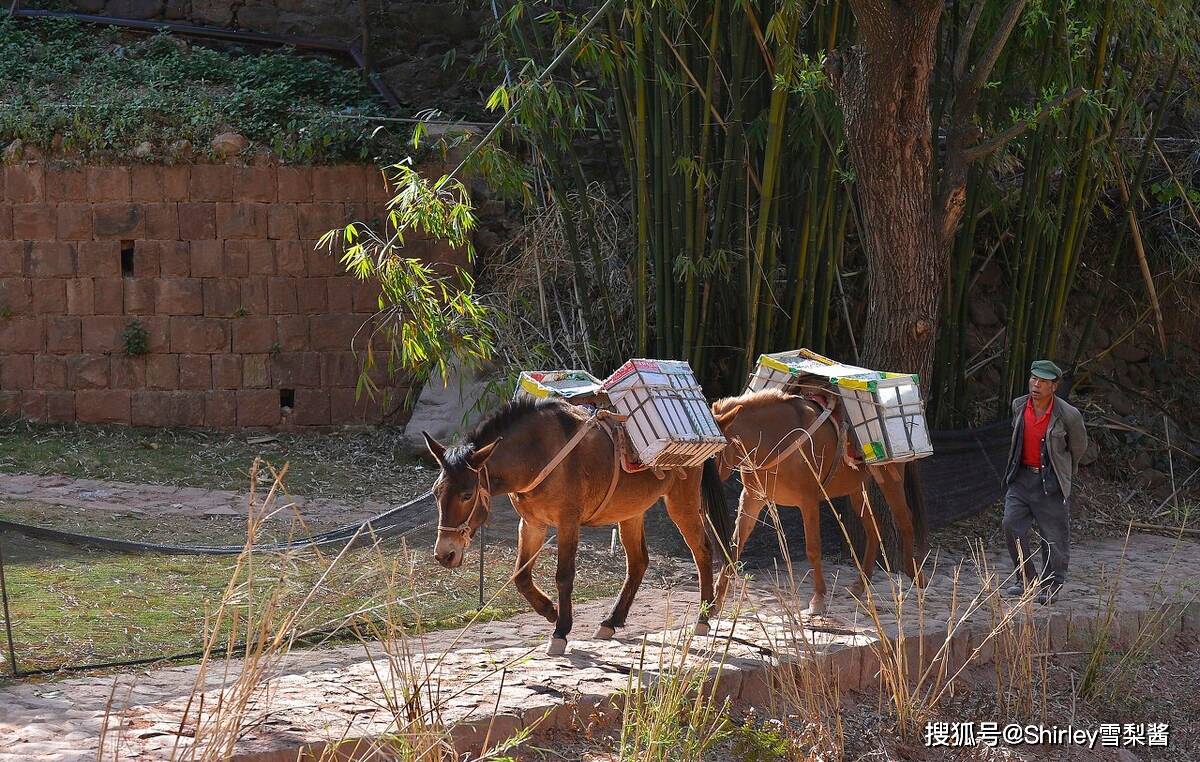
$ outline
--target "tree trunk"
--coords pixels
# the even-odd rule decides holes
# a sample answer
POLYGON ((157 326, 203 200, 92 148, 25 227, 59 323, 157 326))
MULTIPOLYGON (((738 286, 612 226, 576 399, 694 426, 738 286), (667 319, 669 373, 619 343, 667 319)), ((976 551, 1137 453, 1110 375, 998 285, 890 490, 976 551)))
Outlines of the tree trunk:
POLYGON ((856 173, 856 189, 865 219, 869 280, 868 310, 864 336, 864 364, 879 369, 920 373, 923 388, 929 383, 933 364, 937 322, 946 269, 946 239, 940 235, 933 210, 933 165, 930 87, 933 73, 936 33, 943 0, 906 3, 889 0, 854 0, 852 4, 858 24, 857 43, 830 63, 830 73, 844 117, 847 148, 856 173))

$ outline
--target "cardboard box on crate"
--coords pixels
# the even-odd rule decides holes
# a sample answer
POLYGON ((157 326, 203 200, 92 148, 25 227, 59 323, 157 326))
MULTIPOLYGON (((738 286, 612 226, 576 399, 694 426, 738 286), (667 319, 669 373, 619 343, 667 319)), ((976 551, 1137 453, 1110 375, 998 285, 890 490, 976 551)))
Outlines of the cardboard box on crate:
POLYGON ((818 378, 809 380, 823 385, 831 378, 852 376, 871 373, 869 369, 837 362, 806 349, 799 349, 792 351, 760 355, 757 366, 749 378, 746 391, 750 392, 768 389, 778 389, 791 392, 804 382, 806 377, 814 376, 818 378))
POLYGON ((841 400, 851 425, 851 430, 864 461, 871 464, 906 461, 927 456, 933 452, 917 375, 877 371, 837 362, 806 349, 763 355, 748 382, 747 391, 775 388, 787 391, 797 391, 806 386, 822 388, 835 393, 841 400))
POLYGON ((608 407, 607 395, 601 387, 603 383, 585 370, 524 371, 519 376, 513 396, 514 401, 524 396, 540 399, 555 397, 563 399, 574 404, 588 404, 600 407, 608 407))
POLYGON ((602 383, 615 411, 628 416, 624 426, 630 442, 641 464, 658 468, 694 467, 699 465, 723 448, 727 443, 712 415, 702 390, 687 362, 649 359, 631 359, 602 383))

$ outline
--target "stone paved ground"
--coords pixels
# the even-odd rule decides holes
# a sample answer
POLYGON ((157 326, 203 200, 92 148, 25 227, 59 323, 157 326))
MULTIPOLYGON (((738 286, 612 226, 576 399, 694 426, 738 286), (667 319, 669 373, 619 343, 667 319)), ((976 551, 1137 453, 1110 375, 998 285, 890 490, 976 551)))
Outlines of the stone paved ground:
MULTIPOLYGON (((462 750, 477 747, 489 729, 494 740, 525 726, 566 727, 587 719, 615 719, 606 700, 628 685, 631 671, 644 659, 650 676, 659 669, 659 654, 676 655, 686 650, 692 662, 712 671, 722 693, 750 703, 763 703, 767 689, 766 667, 783 655, 796 633, 784 623, 797 606, 779 605, 765 579, 755 581, 737 621, 719 620, 712 637, 694 638, 685 650, 680 645, 696 601, 695 591, 642 589, 627 627, 612 641, 586 640, 608 608, 607 601, 577 606, 575 636, 565 657, 548 657, 543 652, 549 625, 531 613, 465 631, 436 633, 406 645, 414 654, 409 668, 391 669, 380 645, 318 649, 286 655, 269 670, 270 679, 249 695, 233 759, 294 760, 299 749, 341 739, 371 739, 394 728, 386 700, 396 694, 380 686, 403 684, 411 674, 422 675, 426 705, 434 704, 462 750)), ((196 743, 194 720, 180 727, 200 669, 192 666, 10 686, 0 690, 0 760, 76 760, 169 758, 171 748, 196 743), (113 708, 102 752, 101 731, 110 697, 113 708)), ((1162 605, 1175 605, 1172 627, 1200 630, 1200 543, 1134 535, 1126 549, 1122 540, 1094 541, 1073 547, 1072 578, 1058 604, 1033 612, 1045 628, 1048 650, 1079 649, 1105 612, 1106 590, 1115 590, 1114 638, 1128 642, 1162 605)), ((879 633, 857 605, 836 586, 827 616, 806 621, 805 636, 838 675, 843 689, 877 685, 879 633)), ((920 617, 925 635, 923 660, 941 659, 952 670, 972 655, 981 662, 991 659, 986 608, 962 624, 950 616, 953 583, 952 564, 942 561, 933 575, 920 617)), ((243 665, 236 660, 207 674, 202 704, 209 710, 237 695, 235 679, 243 665)), ((917 608, 910 597, 900 620, 909 637, 907 648, 917 662, 917 608)), ((957 584, 957 612, 980 588, 969 567, 957 584)), ((890 604, 880 603, 881 623, 889 639, 897 630, 897 616, 890 604)), ((873 588, 880 601, 890 598, 888 579, 880 574, 873 588)), ((827 567, 827 574, 850 580, 847 568, 827 567)))

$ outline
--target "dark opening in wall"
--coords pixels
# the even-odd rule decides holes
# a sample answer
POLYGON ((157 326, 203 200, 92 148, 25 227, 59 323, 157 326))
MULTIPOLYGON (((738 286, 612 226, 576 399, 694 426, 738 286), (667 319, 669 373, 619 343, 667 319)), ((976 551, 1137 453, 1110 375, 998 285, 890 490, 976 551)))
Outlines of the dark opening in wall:
POLYGON ((289 409, 294 408, 295 391, 292 389, 280 389, 280 407, 289 409))
POLYGON ((134 241, 122 241, 120 253, 121 259, 121 271, 123 276, 132 276, 134 273, 134 241))

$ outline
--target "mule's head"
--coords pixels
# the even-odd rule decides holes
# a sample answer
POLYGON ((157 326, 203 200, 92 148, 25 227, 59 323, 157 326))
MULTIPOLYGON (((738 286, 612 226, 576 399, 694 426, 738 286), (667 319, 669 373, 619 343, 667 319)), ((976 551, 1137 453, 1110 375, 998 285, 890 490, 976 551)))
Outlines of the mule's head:
POLYGON ((494 452, 499 440, 477 449, 469 445, 448 449, 423 431, 427 447, 440 466, 440 473, 433 487, 433 493, 438 505, 438 532, 433 557, 445 568, 457 568, 461 565, 474 534, 486 521, 490 512, 491 486, 485 464, 494 452))
POLYGON ((741 459, 741 442, 733 430, 733 423, 737 416, 743 410, 743 405, 737 403, 735 398, 726 398, 712 403, 712 414, 728 443, 725 448, 717 454, 716 458, 719 475, 722 481, 727 481, 741 459))

